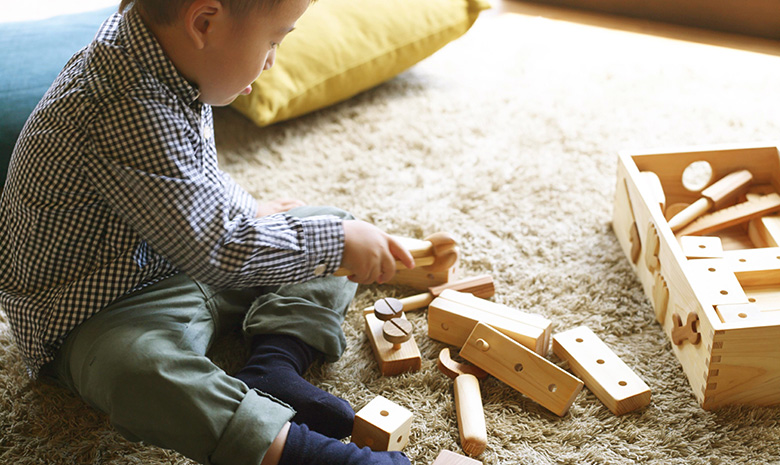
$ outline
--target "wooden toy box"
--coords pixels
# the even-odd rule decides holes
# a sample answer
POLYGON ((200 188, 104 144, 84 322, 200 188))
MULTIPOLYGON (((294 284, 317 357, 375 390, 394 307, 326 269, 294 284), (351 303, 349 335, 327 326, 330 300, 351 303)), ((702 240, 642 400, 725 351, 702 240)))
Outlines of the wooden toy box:
MULTIPOLYGON (((682 179, 698 167, 709 165, 711 170, 710 183, 738 170, 747 169, 754 175, 749 190, 733 202, 740 203, 780 191, 780 152, 773 146, 703 148, 659 153, 620 153, 612 227, 621 246, 632 264, 682 366, 697 400, 707 410, 734 404, 768 406, 780 403, 780 250, 777 246, 780 236, 772 229, 780 218, 774 212, 706 235, 692 236, 675 235, 667 222, 678 210, 700 198, 703 186, 693 187, 682 179)), ((744 205, 724 206, 732 212, 744 205)))

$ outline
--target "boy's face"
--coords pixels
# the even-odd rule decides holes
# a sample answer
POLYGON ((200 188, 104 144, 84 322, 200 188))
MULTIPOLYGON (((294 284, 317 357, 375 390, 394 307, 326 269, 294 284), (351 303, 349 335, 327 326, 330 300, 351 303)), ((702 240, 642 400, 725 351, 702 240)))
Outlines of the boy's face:
POLYGON ((200 101, 216 106, 230 104, 238 95, 251 93, 251 83, 264 71, 274 65, 277 47, 288 33, 292 31, 296 22, 305 11, 311 0, 283 0, 270 11, 266 8, 251 12, 247 17, 236 18, 229 14, 225 15, 221 28, 215 28, 208 45, 204 50, 205 65, 198 73, 197 84, 201 93, 200 101))

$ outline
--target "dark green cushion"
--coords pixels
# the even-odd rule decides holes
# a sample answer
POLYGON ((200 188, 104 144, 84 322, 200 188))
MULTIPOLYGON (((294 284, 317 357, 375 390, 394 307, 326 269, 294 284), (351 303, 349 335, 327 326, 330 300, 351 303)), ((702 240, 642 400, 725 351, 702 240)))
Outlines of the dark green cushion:
POLYGON ((4 185, 12 150, 27 118, 63 67, 72 56, 92 40, 103 21, 115 11, 116 6, 86 13, 59 16, 43 20, 22 22, 0 23, 0 186, 4 185))

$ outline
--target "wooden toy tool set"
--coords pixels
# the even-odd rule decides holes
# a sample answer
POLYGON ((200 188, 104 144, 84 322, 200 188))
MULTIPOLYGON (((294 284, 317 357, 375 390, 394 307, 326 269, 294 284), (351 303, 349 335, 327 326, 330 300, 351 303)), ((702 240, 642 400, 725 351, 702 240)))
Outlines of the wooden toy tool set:
MULTIPOLYGON (((428 308, 428 337, 460 349, 460 356, 473 364, 458 363, 451 358, 449 346, 441 350, 437 366, 442 373, 453 379, 456 412, 461 446, 466 455, 479 456, 486 448, 488 441, 479 380, 492 375, 557 415, 565 416, 583 386, 587 386, 612 412, 618 415, 646 406, 650 401, 650 391, 646 384, 586 326, 555 335, 551 333, 552 322, 540 315, 526 312, 487 300, 496 292, 491 275, 457 280, 458 247, 450 235, 438 232, 422 241, 404 239, 420 267, 408 271, 399 263, 394 283, 410 286, 423 292, 408 297, 379 299, 374 305, 363 310, 365 330, 382 375, 388 376, 421 369, 421 354, 413 336, 414 328, 404 313, 428 308), (555 354, 569 363, 570 367, 584 382, 547 359, 551 343, 555 354)), ((400 450, 408 443, 412 420, 411 412, 385 398, 377 397, 357 413, 351 441, 376 450, 400 450)), ((434 464, 466 464, 480 462, 443 450, 434 464)))
POLYGON ((657 320, 662 326, 700 404, 708 410, 731 404, 766 406, 780 404, 780 300, 780 151, 775 146, 719 147, 657 152, 619 154, 613 222, 613 229, 653 306, 657 320), (698 186, 686 177, 703 165, 711 174, 698 186))

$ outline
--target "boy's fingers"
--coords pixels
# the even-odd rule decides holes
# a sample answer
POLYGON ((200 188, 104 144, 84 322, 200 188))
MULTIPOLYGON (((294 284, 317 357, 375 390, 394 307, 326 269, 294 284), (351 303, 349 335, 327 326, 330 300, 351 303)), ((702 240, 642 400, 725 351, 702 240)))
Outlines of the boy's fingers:
POLYGON ((381 262, 380 267, 381 272, 377 279, 377 283, 382 284, 390 281, 393 277, 396 271, 396 260, 392 254, 393 253, 387 253, 383 254, 381 262))
POLYGON ((395 259, 401 261, 407 269, 412 269, 415 267, 415 263, 414 259, 411 254, 406 247, 405 247, 393 237, 389 237, 388 241, 389 249, 394 258, 395 259))

